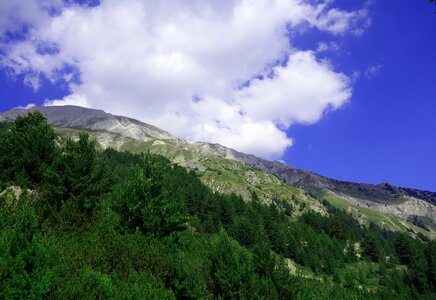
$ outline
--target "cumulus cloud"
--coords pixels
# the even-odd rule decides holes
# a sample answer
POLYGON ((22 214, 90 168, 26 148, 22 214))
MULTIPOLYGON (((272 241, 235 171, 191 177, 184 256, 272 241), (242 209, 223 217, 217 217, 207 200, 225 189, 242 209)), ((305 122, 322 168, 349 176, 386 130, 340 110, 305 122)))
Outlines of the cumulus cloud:
POLYGON ((18 2, 6 0, 0 4, 0 14, 9 20, 0 23, 0 33, 18 30, 17 23, 25 24, 31 29, 26 32, 23 39, 0 44, 0 65, 16 74, 24 74, 28 85, 37 90, 42 76, 54 82, 61 81, 69 86, 71 94, 62 99, 47 100, 46 105, 73 104, 103 109, 113 113, 131 116, 156 125, 188 140, 217 142, 241 151, 252 153, 268 158, 279 158, 293 142, 284 131, 294 123, 314 123, 327 111, 340 107, 351 95, 350 80, 326 62, 318 60, 314 52, 300 50, 291 45, 290 32, 302 27, 325 31, 335 35, 354 34, 368 25, 367 10, 345 11, 332 7, 332 1, 313 2, 297 0, 230 0, 226 1, 200 0, 181 1, 104 0, 99 6, 91 7, 74 4, 62 5, 57 1, 42 1, 30 0, 18 2), (27 5, 29 12, 16 14, 27 5))
POLYGON ((236 98, 243 108, 245 113, 250 116, 255 120, 273 120, 287 128, 293 123, 305 123, 309 124, 317 122, 327 108, 335 109, 341 106, 351 95, 351 90, 349 86, 349 79, 345 75, 332 71, 330 66, 325 62, 320 62, 316 60, 312 52, 300 52, 292 53, 286 66, 279 66, 274 69, 274 73, 272 78, 256 79, 251 82, 250 86, 241 90, 236 93, 236 98))

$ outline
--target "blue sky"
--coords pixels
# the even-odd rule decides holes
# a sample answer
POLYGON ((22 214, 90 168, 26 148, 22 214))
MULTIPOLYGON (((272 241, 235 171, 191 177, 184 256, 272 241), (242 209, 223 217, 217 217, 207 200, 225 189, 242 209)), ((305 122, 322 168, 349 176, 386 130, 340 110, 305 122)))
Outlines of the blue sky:
POLYGON ((426 1, 394 1, 377 1, 372 8, 372 24, 360 39, 346 39, 347 49, 336 60, 345 70, 362 69, 371 64, 380 64, 380 71, 370 78, 359 78, 354 85, 354 91, 350 102, 337 111, 327 115, 317 124, 306 126, 297 125, 289 129, 289 134, 295 138, 295 146, 286 151, 285 160, 291 165, 343 180, 376 183, 386 181, 399 185, 436 191, 436 76, 436 39, 435 35, 436 23, 436 15, 426 1))
POLYGON ((5 0, 0 6, 0 15, 4 21, 0 23, 0 111, 25 105, 79 104, 137 118, 159 126, 181 137, 220 143, 236 149, 269 158, 282 159, 291 165, 343 180, 374 183, 387 181, 398 185, 436 191, 434 172, 436 168, 436 114, 435 53, 436 8, 425 1, 376 1, 368 2, 336 0, 321 8, 322 1, 310 1, 304 7, 296 1, 255 2, 251 6, 234 1, 190 1, 188 6, 182 1, 174 0, 171 8, 158 6, 151 1, 128 1, 128 6, 110 0, 88 6, 53 2, 52 7, 39 7, 36 1, 30 1, 25 9, 14 1, 5 0))

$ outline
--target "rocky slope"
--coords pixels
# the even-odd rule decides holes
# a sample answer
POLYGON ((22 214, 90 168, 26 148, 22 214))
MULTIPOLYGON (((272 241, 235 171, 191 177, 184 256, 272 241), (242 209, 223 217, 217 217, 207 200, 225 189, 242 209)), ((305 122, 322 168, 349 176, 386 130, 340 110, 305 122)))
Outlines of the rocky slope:
POLYGON ((0 114, 0 121, 12 121, 19 115, 25 114, 29 111, 39 110, 46 116, 50 124, 58 128, 58 134, 66 136, 73 136, 78 134, 78 130, 89 130, 102 148, 112 147, 121 150, 126 150, 134 152, 141 152, 148 149, 166 156, 175 162, 198 171, 206 183, 218 190, 235 191, 249 198, 249 190, 256 190, 266 198, 270 198, 276 194, 297 193, 296 191, 281 187, 283 183, 323 195, 327 193, 331 193, 345 200, 350 204, 365 207, 386 214, 394 215, 429 231, 436 231, 436 193, 427 191, 399 187, 386 183, 375 185, 341 181, 329 178, 307 171, 294 168, 280 162, 264 160, 253 155, 242 153, 220 145, 200 142, 191 144, 181 139, 175 138, 168 133, 156 127, 130 118, 108 114, 101 110, 88 109, 74 106, 63 106, 59 107, 42 107, 27 109, 16 109, 0 114), (274 174, 273 178, 263 173, 274 174), (244 165, 251 167, 246 169, 244 165), (262 186, 256 182, 262 182, 262 186), (274 179, 275 175, 279 180, 274 179))

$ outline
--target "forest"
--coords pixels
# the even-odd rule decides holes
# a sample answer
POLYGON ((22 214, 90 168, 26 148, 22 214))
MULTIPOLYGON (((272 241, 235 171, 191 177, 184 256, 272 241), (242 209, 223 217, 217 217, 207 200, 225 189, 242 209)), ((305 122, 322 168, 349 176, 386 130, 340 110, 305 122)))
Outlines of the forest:
POLYGON ((215 193, 200 182, 196 173, 172 163, 164 157, 147 152, 139 155, 108 149, 100 151, 85 133, 77 140, 58 138, 41 113, 35 112, 0 125, 0 199, 0 299, 245 299, 436 299, 436 242, 425 238, 413 238, 407 233, 387 231, 373 224, 363 226, 347 213, 331 206, 320 197, 329 214, 307 212, 295 219, 292 203, 277 199, 264 204, 253 192, 251 201, 244 201, 240 196, 215 193), (299 267, 293 273, 291 264, 299 267))

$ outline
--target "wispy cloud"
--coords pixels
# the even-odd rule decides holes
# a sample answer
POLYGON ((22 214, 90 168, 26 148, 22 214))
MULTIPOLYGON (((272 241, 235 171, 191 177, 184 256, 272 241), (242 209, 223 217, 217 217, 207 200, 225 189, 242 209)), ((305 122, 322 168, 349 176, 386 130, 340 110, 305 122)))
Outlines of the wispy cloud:
POLYGON ((380 64, 374 64, 369 66, 365 69, 365 70, 364 74, 366 78, 371 79, 379 74, 380 74, 381 71, 383 66, 380 64))
POLYGON ((335 51, 339 51, 340 49, 340 45, 336 42, 333 41, 329 42, 319 42, 317 47, 316 52, 320 52, 335 51))

